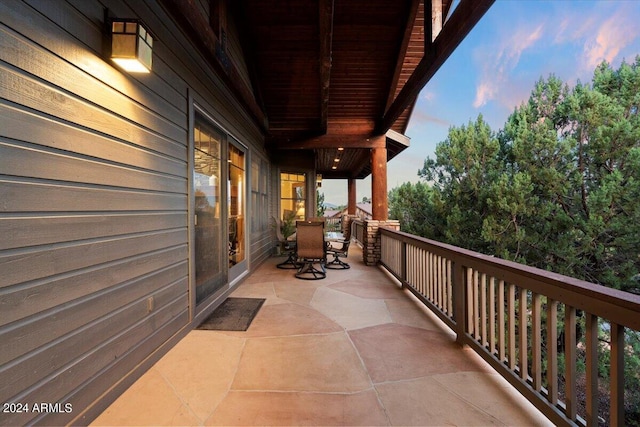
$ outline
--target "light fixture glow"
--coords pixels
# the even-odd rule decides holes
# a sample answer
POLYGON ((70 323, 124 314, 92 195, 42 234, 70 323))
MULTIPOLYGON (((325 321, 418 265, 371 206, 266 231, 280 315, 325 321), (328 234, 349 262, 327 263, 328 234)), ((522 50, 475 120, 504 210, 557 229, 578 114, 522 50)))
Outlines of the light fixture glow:
POLYGON ((140 21, 133 19, 111 19, 111 34, 112 38, 111 49, 111 59, 119 66, 127 72, 138 73, 150 73, 152 66, 152 56, 153 38, 140 21))

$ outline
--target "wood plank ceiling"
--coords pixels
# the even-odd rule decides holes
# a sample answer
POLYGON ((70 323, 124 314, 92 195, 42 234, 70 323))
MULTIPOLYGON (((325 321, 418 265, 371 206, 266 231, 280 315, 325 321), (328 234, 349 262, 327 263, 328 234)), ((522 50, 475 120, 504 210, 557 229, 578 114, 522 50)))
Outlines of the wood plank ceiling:
POLYGON ((407 147, 407 139, 403 136, 420 90, 495 0, 461 0, 447 21, 443 24, 450 11, 452 0, 237 0, 229 2, 230 11, 240 18, 245 55, 253 66, 252 90, 267 122, 267 148, 275 158, 291 150, 314 150, 317 171, 326 178, 363 178, 371 173, 370 150, 375 147, 386 147, 389 160, 407 147), (431 34, 432 26, 443 27, 435 41, 424 37, 425 31, 431 34), (384 137, 389 129, 398 133, 395 138, 384 137), (429 15, 437 18, 425 20, 425 3, 429 15))

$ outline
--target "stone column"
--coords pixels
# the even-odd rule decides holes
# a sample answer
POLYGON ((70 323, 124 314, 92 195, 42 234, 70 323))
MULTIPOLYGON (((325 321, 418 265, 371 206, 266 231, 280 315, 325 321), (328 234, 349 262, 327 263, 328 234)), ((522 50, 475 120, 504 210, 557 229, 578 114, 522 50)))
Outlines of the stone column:
POLYGON ((377 265, 381 258, 381 241, 379 231, 379 227, 389 227, 400 231, 400 222, 397 220, 364 220, 365 227, 363 249, 363 260, 365 264, 370 266, 377 265))
POLYGON ((343 234, 346 234, 348 229, 349 231, 353 220, 358 219, 356 215, 344 214, 341 219, 341 230, 343 234))

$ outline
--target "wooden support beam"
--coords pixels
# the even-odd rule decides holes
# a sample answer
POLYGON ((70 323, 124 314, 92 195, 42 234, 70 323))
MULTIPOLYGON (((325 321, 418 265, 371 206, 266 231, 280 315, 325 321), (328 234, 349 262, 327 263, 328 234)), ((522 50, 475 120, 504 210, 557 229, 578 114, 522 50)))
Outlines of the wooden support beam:
POLYGON ((442 1, 440 0, 425 0, 424 3, 424 52, 429 52, 433 43, 433 15, 432 11, 435 3, 442 1))
POLYGON ((387 182, 387 152, 386 148, 375 148, 371 150, 372 178, 372 214, 374 220, 386 221, 388 218, 387 182))
POLYGON ((327 132, 329 100, 329 92, 332 57, 332 46, 333 24, 334 4, 334 0, 320 0, 319 5, 319 22, 320 44, 320 91, 321 97, 320 114, 320 125, 322 134, 327 132))
POLYGON ((226 39, 227 17, 227 13, 226 0, 210 0, 210 25, 214 33, 219 40, 220 48, 224 51, 226 51, 226 39))
POLYGON ((376 124, 374 119, 358 118, 350 118, 344 119, 332 117, 327 126, 327 134, 341 134, 364 135, 371 135, 375 129, 376 124))
POLYGON ((377 133, 385 133, 393 124, 407 107, 414 100, 425 85, 432 77, 490 7, 496 0, 462 0, 456 8, 451 17, 444 26, 435 41, 431 44, 429 49, 401 91, 382 118, 377 128, 377 133))
POLYGON ((357 205, 356 196, 356 180, 351 177, 348 181, 348 198, 347 215, 356 215, 356 203, 357 205))
POLYGON ((412 36, 414 25, 419 12, 422 1, 420 0, 412 0, 410 8, 409 16, 406 23, 402 42, 396 62, 396 68, 395 68, 392 82, 390 86, 385 109, 387 109, 392 103, 395 97, 401 73, 404 67, 404 62, 409 44, 412 36))
POLYGON ((276 149, 310 149, 333 148, 343 147, 344 148, 360 148, 365 149, 378 148, 382 148, 386 147, 386 139, 385 135, 372 136, 354 135, 329 134, 313 137, 311 137, 297 141, 274 141, 272 147, 276 149))
MULTIPOLYGON (((425 43, 429 39, 431 43, 435 40, 441 31, 443 27, 443 0, 431 0, 431 11, 430 30, 427 34, 426 29, 427 21, 425 12, 425 43), (430 40, 428 37, 430 34, 430 40)), ((426 52, 429 49, 425 49, 426 52)))

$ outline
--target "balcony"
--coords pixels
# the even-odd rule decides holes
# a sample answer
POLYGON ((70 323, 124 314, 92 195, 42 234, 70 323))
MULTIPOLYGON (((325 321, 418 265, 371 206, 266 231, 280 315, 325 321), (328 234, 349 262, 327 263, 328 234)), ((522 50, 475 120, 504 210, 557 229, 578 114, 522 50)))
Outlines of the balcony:
POLYGON ((552 425, 544 416, 468 346, 459 346, 456 335, 411 292, 382 268, 364 266, 361 250, 353 244, 348 261, 352 268, 348 270, 329 270, 326 280, 308 281, 295 279, 291 270, 278 270, 274 265, 282 259, 273 258, 262 264, 231 296, 267 298, 247 332, 192 331, 95 420, 93 425, 497 425, 552 425))

